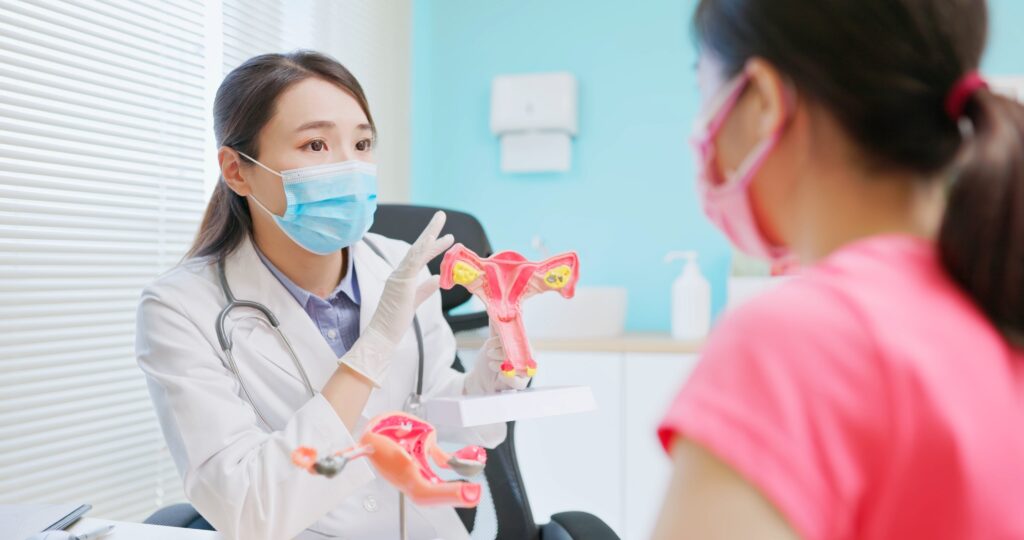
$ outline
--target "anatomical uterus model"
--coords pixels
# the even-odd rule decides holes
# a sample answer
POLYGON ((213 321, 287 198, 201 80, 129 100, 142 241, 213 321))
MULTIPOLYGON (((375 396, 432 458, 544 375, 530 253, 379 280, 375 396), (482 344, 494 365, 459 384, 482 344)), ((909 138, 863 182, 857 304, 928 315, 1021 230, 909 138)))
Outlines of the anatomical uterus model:
POLYGON ((481 472, 486 461, 486 451, 478 446, 468 446, 450 455, 437 446, 435 429, 432 425, 414 416, 399 411, 380 415, 369 421, 357 445, 318 459, 316 450, 308 447, 300 447, 291 454, 295 464, 311 473, 332 477, 340 472, 351 460, 366 456, 382 477, 417 504, 424 505, 447 505, 461 507, 474 507, 479 503, 481 491, 480 484, 460 481, 443 481, 430 466, 427 459, 428 455, 440 468, 451 469, 463 476, 472 476, 481 472))
POLYGON ((565 298, 573 298, 579 275, 579 261, 576 252, 567 252, 539 262, 529 261, 520 254, 512 251, 504 251, 483 259, 462 244, 456 244, 446 254, 442 262, 440 273, 441 288, 450 289, 457 285, 461 285, 482 300, 486 307, 491 326, 495 330, 501 341, 506 357, 499 368, 508 378, 518 374, 532 377, 537 369, 523 323, 521 307, 523 301, 536 294, 555 290, 565 298))

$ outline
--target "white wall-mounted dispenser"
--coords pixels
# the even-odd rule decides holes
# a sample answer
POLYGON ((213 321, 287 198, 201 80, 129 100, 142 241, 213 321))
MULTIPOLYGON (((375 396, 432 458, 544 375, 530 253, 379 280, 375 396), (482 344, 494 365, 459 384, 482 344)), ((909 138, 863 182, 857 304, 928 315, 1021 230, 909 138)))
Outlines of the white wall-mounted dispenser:
POLYGON ((577 95, 578 91, 576 78, 571 73, 563 72, 495 76, 492 84, 490 124, 492 132, 500 138, 501 152, 501 171, 509 173, 545 172, 566 172, 571 168, 572 138, 577 134, 578 126, 577 95))
POLYGON ((989 80, 990 87, 996 92, 1012 98, 1024 103, 1024 75, 1004 75, 991 77, 989 80))

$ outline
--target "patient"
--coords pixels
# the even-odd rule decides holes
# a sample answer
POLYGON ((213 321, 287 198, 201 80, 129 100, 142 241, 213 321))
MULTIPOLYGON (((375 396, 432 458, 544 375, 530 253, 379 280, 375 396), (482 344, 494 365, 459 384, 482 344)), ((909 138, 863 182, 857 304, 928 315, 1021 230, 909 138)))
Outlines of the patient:
POLYGON ((697 140, 701 173, 698 182, 706 213, 741 251, 778 261, 794 258, 808 266, 802 275, 729 314, 713 332, 700 364, 667 413, 658 434, 674 462, 674 473, 655 532, 655 538, 1024 538, 1024 199, 1024 106, 990 91, 977 70, 986 39, 987 16, 984 2, 937 0, 701 0, 693 21, 701 46, 698 73, 706 111, 697 140))

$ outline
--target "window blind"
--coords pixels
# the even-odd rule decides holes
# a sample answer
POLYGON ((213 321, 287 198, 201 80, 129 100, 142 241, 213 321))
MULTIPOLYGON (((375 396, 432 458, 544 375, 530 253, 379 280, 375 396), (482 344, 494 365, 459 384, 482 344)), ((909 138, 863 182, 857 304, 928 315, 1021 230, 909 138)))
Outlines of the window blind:
MULTIPOLYGON (((223 38, 223 69, 226 74, 249 58, 259 54, 284 51, 284 23, 285 3, 280 0, 224 0, 222 4, 223 38)), ((304 6, 294 4, 288 7, 288 11, 299 12, 304 6)))
MULTIPOLYGON (((388 125, 388 115, 408 119, 410 1, 347 0, 10 0, 0 3, 0 503, 81 502, 93 504, 92 516, 139 522, 161 506, 186 500, 161 434, 143 377, 134 360, 135 311, 142 287, 177 263, 190 245, 218 170, 211 127, 211 102, 223 75, 253 55, 307 47, 332 54, 353 70, 375 100, 379 124, 388 125)), ((385 168, 406 181, 407 143, 385 168)), ((391 141, 405 135, 397 127, 391 141)))
POLYGON ((203 143, 207 116, 204 98, 203 1, 16 1, 0 3, 0 327, 0 502, 86 502, 94 505, 93 515, 114 519, 140 520, 164 503, 183 499, 177 474, 168 456, 143 379, 133 354, 135 309, 142 287, 179 260, 193 237, 203 206, 203 143))

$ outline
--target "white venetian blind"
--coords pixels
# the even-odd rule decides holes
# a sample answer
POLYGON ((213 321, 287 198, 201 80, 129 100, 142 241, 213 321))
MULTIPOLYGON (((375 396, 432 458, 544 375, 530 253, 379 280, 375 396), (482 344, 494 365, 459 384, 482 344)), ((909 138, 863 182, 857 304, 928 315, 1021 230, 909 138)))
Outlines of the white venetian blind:
POLYGON ((185 500, 181 484, 162 437, 142 375, 134 359, 135 310, 142 287, 179 261, 195 234, 209 189, 218 176, 209 105, 224 73, 256 54, 312 47, 336 56, 358 76, 369 94, 379 128, 387 135, 377 157, 383 166, 382 193, 407 194, 410 0, 0 0, 0 503, 85 502, 94 505, 91 516, 140 521, 161 506, 185 500))
POLYGON ((204 54, 204 1, 67 0, 0 2, 0 503, 86 502, 94 505, 93 515, 114 519, 140 520, 161 505, 182 499, 179 480, 167 455, 142 375, 133 357, 135 308, 142 286, 178 261, 192 240, 203 206, 203 150, 206 125, 204 54))
MULTIPOLYGON (((224 0, 222 5, 223 43, 223 69, 225 74, 250 58, 259 54, 284 52, 283 26, 283 15, 285 8, 281 0, 224 0)), ((293 5, 290 9, 294 12, 300 12, 302 7, 293 5)))

